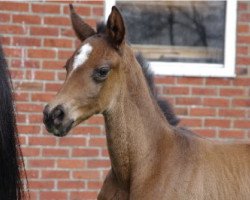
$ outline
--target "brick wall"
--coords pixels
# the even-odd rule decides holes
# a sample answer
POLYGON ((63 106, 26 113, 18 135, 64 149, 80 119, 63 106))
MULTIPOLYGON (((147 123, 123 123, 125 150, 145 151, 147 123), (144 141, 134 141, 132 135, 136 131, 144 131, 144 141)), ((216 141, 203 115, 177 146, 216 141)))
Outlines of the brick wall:
MULTIPOLYGON (((28 175, 31 198, 35 200, 68 199, 72 200, 83 199, 95 199, 107 171, 110 165, 106 145, 102 116, 94 116, 76 128, 66 138, 57 138, 48 134, 45 130, 42 121, 42 111, 44 106, 55 94, 64 80, 65 73, 62 67, 67 59, 75 49, 78 43, 70 26, 68 6, 66 2, 61 3, 49 2, 44 3, 0 2, 0 37, 11 71, 15 92, 18 127, 28 175)), ((187 126, 201 135, 219 140, 250 140, 250 98, 250 12, 250 2, 240 2, 238 8, 237 78, 201 78, 156 76, 156 83, 161 95, 171 100, 177 113, 182 120, 182 124, 187 126)), ((89 23, 95 27, 95 22, 103 19, 103 2, 84 1, 75 3, 76 10, 89 23)))

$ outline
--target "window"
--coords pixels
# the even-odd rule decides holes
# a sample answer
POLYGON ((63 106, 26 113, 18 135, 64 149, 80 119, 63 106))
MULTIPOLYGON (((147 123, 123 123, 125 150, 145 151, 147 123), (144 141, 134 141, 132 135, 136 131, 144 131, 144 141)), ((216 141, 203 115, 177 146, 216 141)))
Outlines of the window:
POLYGON ((114 3, 121 10, 128 30, 127 36, 134 49, 143 53, 146 58, 150 61, 152 69, 157 73, 155 74, 185 76, 202 76, 225 77, 231 77, 235 76, 235 57, 236 35, 236 12, 237 0, 223 1, 142 1, 114 0, 106 0, 106 4, 105 17, 107 18, 114 3))

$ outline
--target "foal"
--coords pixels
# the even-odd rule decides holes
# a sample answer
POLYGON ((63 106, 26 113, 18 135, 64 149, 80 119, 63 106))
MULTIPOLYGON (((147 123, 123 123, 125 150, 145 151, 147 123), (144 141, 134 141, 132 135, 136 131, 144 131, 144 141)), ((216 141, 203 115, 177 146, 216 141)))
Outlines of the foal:
POLYGON ((98 34, 78 17, 71 6, 71 15, 73 27, 78 37, 83 42, 66 64, 67 76, 61 89, 53 100, 44 108, 44 122, 48 131, 57 136, 65 136, 71 128, 95 114, 102 113, 105 120, 107 142, 112 167, 105 181, 98 198, 99 200, 108 199, 127 199, 136 200, 189 199, 221 200, 236 199, 247 200, 250 196, 250 144, 228 144, 211 142, 195 135, 190 131, 170 125, 150 92, 141 68, 136 59, 130 46, 125 43, 125 28, 122 16, 116 7, 113 7, 106 26, 105 33, 98 34))

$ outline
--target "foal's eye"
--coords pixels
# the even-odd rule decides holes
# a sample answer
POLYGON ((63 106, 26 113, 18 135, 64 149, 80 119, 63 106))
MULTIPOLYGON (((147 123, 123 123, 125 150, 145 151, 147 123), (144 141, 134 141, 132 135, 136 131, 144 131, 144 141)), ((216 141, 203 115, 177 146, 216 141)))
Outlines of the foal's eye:
POLYGON ((100 82, 104 81, 107 77, 110 70, 110 67, 108 66, 104 66, 106 67, 102 67, 94 70, 93 77, 94 80, 98 82, 100 82))

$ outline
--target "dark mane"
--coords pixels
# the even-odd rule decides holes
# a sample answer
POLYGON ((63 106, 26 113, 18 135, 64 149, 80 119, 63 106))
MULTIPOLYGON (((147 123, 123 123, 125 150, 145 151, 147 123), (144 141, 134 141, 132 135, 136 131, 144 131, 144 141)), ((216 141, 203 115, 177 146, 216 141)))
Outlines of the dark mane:
MULTIPOLYGON (((157 93, 156 88, 154 81, 154 74, 150 68, 149 64, 142 55, 143 54, 138 53, 136 56, 137 61, 140 65, 142 67, 143 73, 146 79, 151 92, 153 96, 156 100, 158 104, 165 116, 165 117, 170 124, 174 126, 178 125, 179 121, 180 121, 175 114, 171 104, 166 100, 160 98, 157 93)), ((97 24, 97 33, 103 33, 105 30, 105 24, 102 22, 97 24)))
POLYGON ((147 81, 148 85, 152 94, 156 100, 158 105, 161 109, 165 116, 165 117, 170 124, 174 126, 178 125, 179 121, 180 121, 175 114, 171 104, 166 100, 159 97, 157 91, 156 92, 156 87, 154 81, 154 74, 150 68, 149 64, 142 55, 143 54, 139 53, 136 56, 136 58, 141 67, 142 67, 143 73, 147 81))
POLYGON ((15 112, 13 104, 12 93, 11 88, 11 82, 7 66, 6 60, 5 60, 1 44, 0 45, 0 200, 19 200, 24 199, 24 195, 22 179, 21 180, 20 169, 24 170, 23 160, 18 138, 16 125, 15 112))

